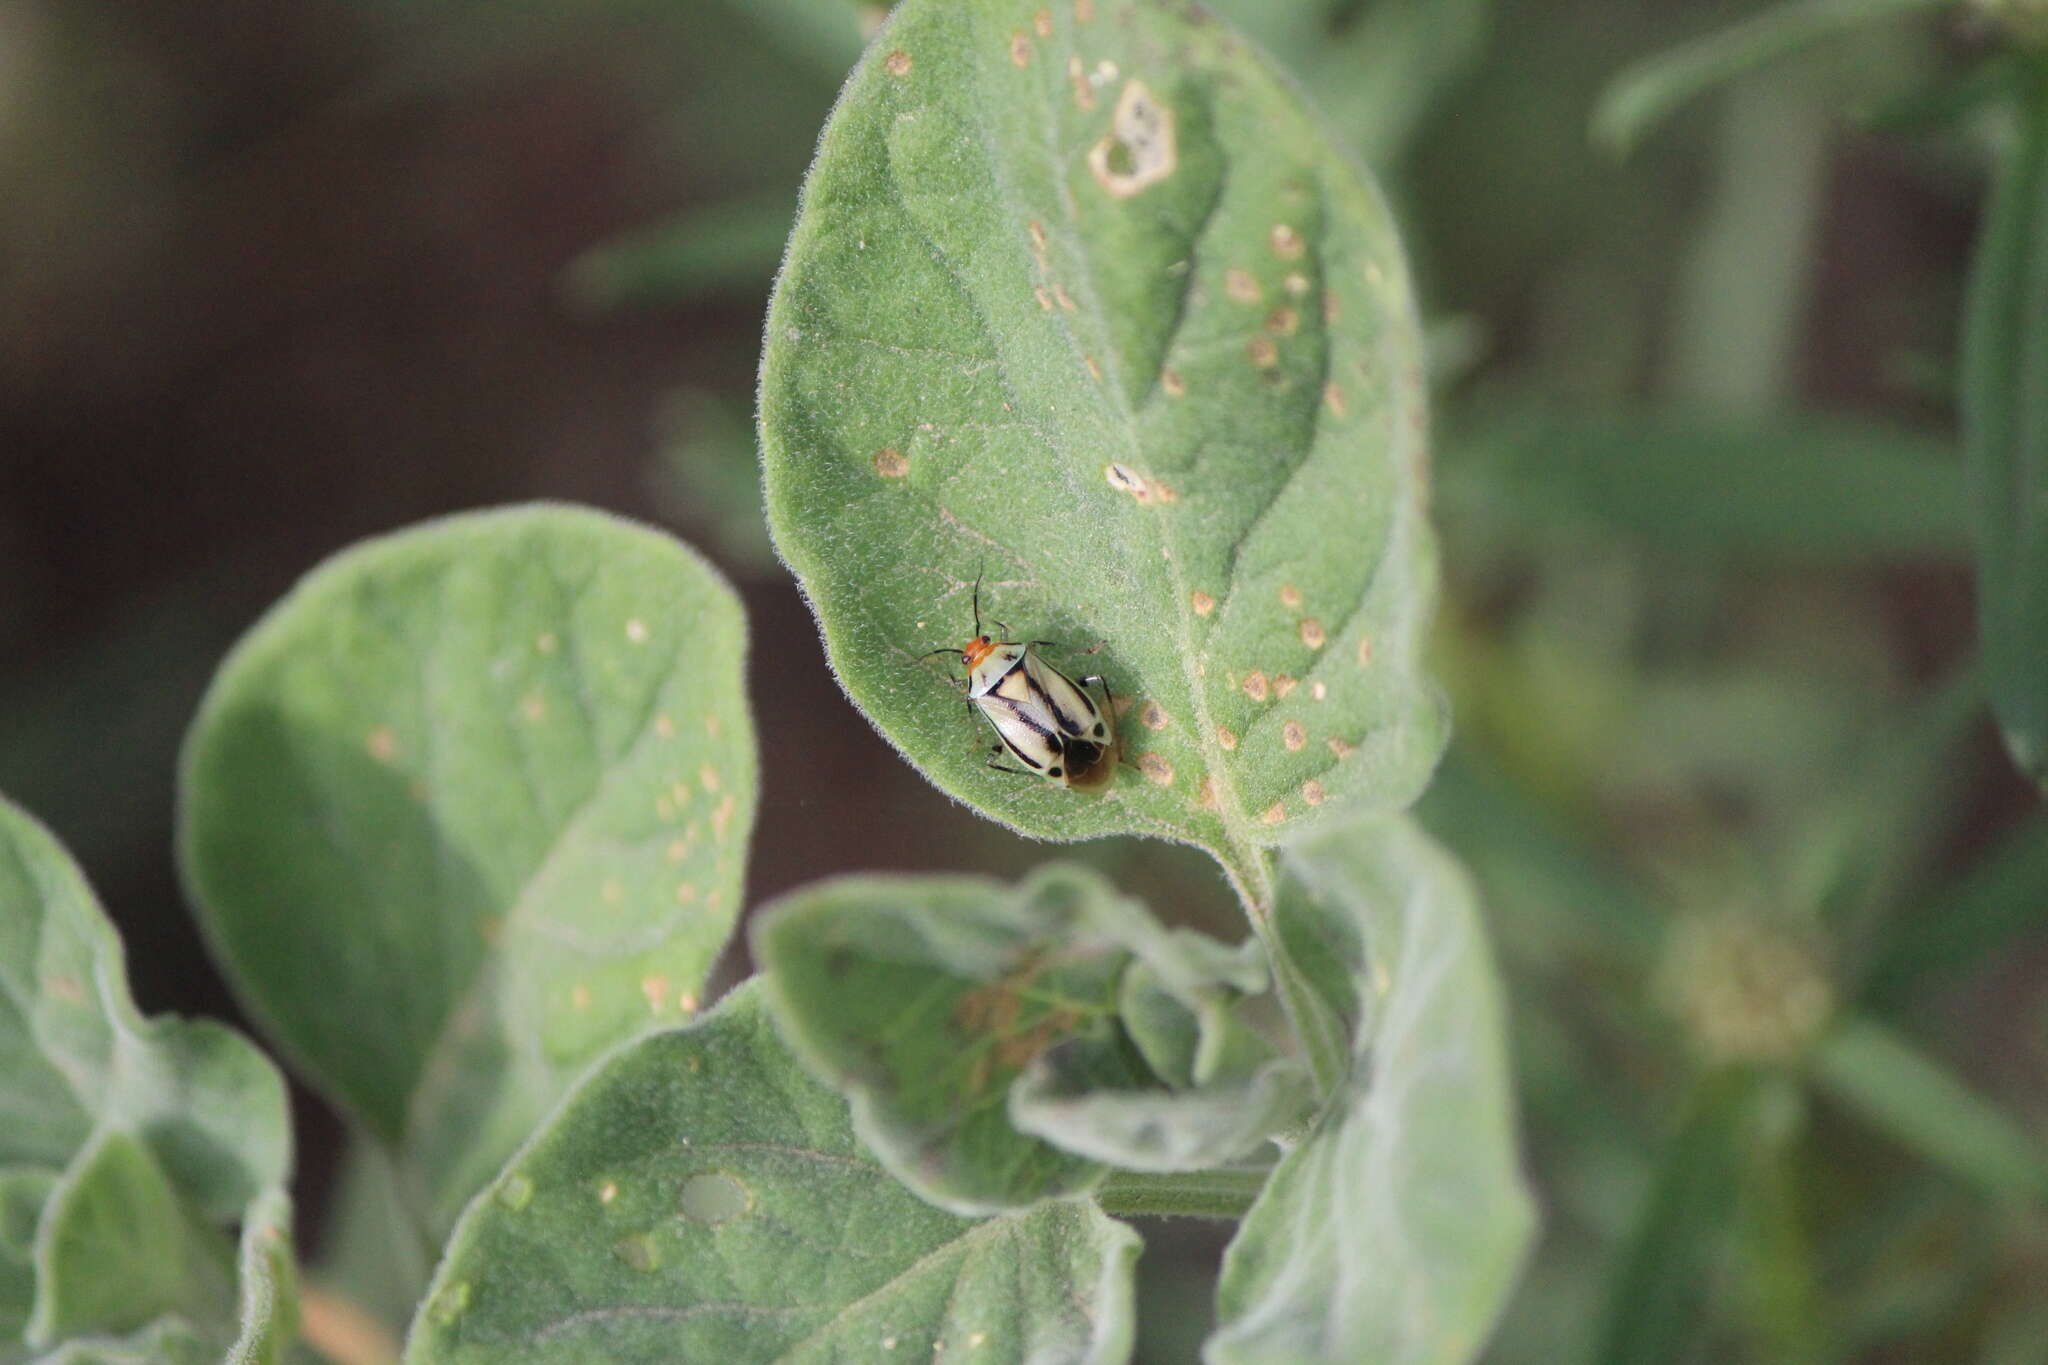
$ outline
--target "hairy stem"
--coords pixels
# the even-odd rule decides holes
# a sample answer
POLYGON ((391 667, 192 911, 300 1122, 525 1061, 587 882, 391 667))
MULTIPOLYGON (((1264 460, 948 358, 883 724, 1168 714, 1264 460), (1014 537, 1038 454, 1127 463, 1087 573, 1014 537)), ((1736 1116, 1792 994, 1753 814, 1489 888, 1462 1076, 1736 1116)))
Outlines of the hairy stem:
POLYGON ((1237 1220, 1247 1213, 1267 1179, 1267 1170, 1216 1169, 1186 1173, 1161 1174, 1121 1171, 1112 1175, 1096 1193, 1096 1200, 1107 1213, 1128 1216, 1185 1216, 1237 1220))

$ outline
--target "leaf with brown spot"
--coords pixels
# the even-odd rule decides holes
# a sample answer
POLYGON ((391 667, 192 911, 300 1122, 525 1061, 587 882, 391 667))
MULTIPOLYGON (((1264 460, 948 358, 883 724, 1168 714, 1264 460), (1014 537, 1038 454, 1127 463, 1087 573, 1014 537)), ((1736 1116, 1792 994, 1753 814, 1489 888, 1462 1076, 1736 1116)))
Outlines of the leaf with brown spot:
POLYGON ((1100 0, 1093 23, 1054 6, 1051 36, 1036 36, 1033 0, 905 0, 850 79, 822 138, 770 312, 761 383, 761 433, 771 528, 819 617, 831 663, 855 704, 936 784, 995 819, 1042 838, 1148 833, 1212 849, 1254 906, 1270 901, 1269 847, 1361 810, 1403 807, 1428 779, 1445 737, 1443 707, 1420 662, 1437 576, 1420 483, 1425 397, 1410 280, 1389 212, 1348 156, 1327 142, 1293 88, 1224 25, 1151 0, 1100 0), (1164 730, 1122 727, 1130 748, 1106 792, 1086 793, 984 767, 988 729, 960 705, 955 661, 919 656, 970 638, 977 580, 984 622, 1001 620, 1067 673, 1102 673, 1112 693, 1153 701, 1176 722, 1164 730), (909 474, 883 481, 870 462, 880 448, 901 452, 909 474), (897 51, 914 61, 915 80, 891 77, 885 61, 897 51), (1308 726, 1311 744, 1280 743, 1289 722, 1308 726), (1365 638, 1378 642, 1370 671, 1355 663, 1365 638), (1269 678, 1304 684, 1276 700, 1269 678), (1019 34, 1031 50, 1021 67, 1010 56, 1019 34), (1076 99, 1076 71, 1098 98, 1076 99))
POLYGON ((733 925, 755 802, 755 744, 740 682, 745 629, 737 600, 711 567, 666 534, 587 510, 540 505, 451 517, 357 546, 319 566, 243 638, 219 671, 185 746, 179 847, 190 895, 245 1006, 316 1087, 394 1151, 425 1224, 439 1234, 594 1056, 626 1038, 683 1021, 678 996, 698 998, 733 925))

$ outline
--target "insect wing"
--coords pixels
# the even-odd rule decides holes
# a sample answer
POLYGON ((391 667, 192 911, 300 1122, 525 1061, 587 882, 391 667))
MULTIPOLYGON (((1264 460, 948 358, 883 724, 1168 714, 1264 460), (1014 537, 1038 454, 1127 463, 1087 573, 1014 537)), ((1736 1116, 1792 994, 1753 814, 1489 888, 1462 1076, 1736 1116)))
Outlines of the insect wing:
POLYGON ((1027 647, 1012 643, 996 644, 969 673, 969 697, 978 701, 998 689, 1028 655, 1027 647))
POLYGON ((1110 738, 1108 720, 1084 690, 1056 668, 1027 648, 1024 658, 1024 670, 1058 731, 1069 737, 1105 746, 1110 738))
POLYGON ((994 728, 1006 748, 1030 769, 1050 777, 1065 777, 1064 742, 1051 728, 1041 708, 996 692, 974 698, 975 703, 994 728))

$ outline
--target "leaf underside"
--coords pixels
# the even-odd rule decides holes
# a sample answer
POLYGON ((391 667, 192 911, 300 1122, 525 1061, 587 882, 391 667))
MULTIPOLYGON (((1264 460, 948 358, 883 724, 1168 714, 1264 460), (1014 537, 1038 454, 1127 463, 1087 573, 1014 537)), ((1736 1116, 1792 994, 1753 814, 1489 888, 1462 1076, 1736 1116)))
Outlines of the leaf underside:
POLYGON ((1219 1328, 1204 1357, 1215 1365, 1277 1365, 1340 1360, 1389 1365, 1453 1365, 1476 1358, 1511 1290, 1535 1222, 1517 1156, 1500 992, 1469 881, 1455 863, 1404 818, 1387 818, 1335 831, 1287 850, 1278 915, 1284 935, 1329 943, 1350 979, 1323 983, 1333 1011, 1352 1025, 1353 1070, 1309 1135, 1278 1165, 1227 1252, 1218 1292, 1219 1328))
POLYGON ((818 612, 832 664, 853 700, 937 785, 1002 822, 1043 838, 1144 833, 1208 846, 1234 865, 1346 807, 1403 805, 1424 782, 1444 739, 1442 709, 1417 660, 1434 590, 1434 551, 1424 515, 1425 392, 1409 281, 1387 210, 1358 169, 1330 146, 1285 83, 1224 26, 1194 10, 1148 3, 907 0, 854 72, 822 140, 771 310, 762 376, 761 424, 771 529, 818 612), (1116 699, 1122 763, 1106 795, 1090 796, 983 766, 991 736, 965 706, 950 658, 918 656, 969 638, 976 580, 983 614, 1072 675, 1104 674, 1116 699))
POLYGON ((290 1208, 282 1189, 291 1161, 284 1084, 274 1067, 243 1036, 212 1022, 142 1018, 130 997, 120 941, 72 859, 46 828, 0 797, 0 1363, 27 1359, 275 1362, 290 1335, 290 1208), (239 1255, 228 1226, 241 1224, 239 1255))

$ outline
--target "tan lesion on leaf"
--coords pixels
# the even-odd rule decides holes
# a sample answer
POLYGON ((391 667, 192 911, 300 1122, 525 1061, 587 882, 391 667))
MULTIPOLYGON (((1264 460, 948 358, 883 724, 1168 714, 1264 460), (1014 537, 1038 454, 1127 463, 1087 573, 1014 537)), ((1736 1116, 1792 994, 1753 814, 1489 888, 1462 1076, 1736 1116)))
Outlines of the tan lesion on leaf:
POLYGON ((1050 10, 1042 7, 1034 16, 1034 28, 1038 36, 1042 39, 1052 38, 1054 31, 1053 17, 1050 10))
POLYGON ((1304 801, 1312 807, 1321 805, 1326 798, 1325 790, 1319 781, 1311 779, 1303 783, 1301 790, 1304 801))
POLYGON ((1187 391, 1184 378, 1174 369, 1168 367, 1162 369, 1160 376, 1160 388, 1170 398, 1184 397, 1187 391))
POLYGON ((1288 293, 1298 298, 1306 296, 1312 286, 1308 277, 1300 271, 1291 271, 1285 277, 1283 283, 1288 293))
POLYGON ((1326 385, 1323 392, 1324 402, 1333 416, 1342 418, 1348 415, 1348 402, 1342 388, 1332 381, 1326 385))
POLYGON ((1301 619, 1298 628, 1301 640, 1310 650, 1320 650, 1327 642, 1326 629, 1318 619, 1311 617, 1301 619))
POLYGON ((1113 488, 1128 494, 1141 503, 1150 502, 1154 495, 1153 488, 1143 475, 1120 463, 1112 462, 1104 467, 1105 481, 1113 488))
POLYGON ((371 730, 366 737, 365 746, 370 756, 381 763, 391 763, 395 757, 398 749, 397 737, 394 729, 388 725, 379 725, 371 730))
POLYGON ((1078 55, 1070 55, 1067 69, 1070 84, 1077 107, 1086 112, 1094 110, 1097 102, 1095 92, 1082 61, 1078 55))
POLYGON ((1158 785, 1164 786, 1172 783, 1174 776, 1174 769, 1171 763, 1157 752, 1147 752, 1138 759, 1139 771, 1149 780, 1158 785))
POLYGON ((1262 813, 1261 820, 1268 825, 1276 825, 1284 821, 1286 817, 1286 811, 1283 803, 1276 801, 1262 813))
POLYGON ((908 52, 898 49, 890 52, 885 59, 884 65, 889 74, 900 77, 909 74, 913 65, 913 60, 908 52))
POLYGON ((1073 10, 1077 23, 1086 24, 1093 20, 1095 11, 1094 0, 1074 0, 1073 10))
POLYGON ((1283 727, 1282 734, 1284 746, 1291 751, 1298 751, 1307 745, 1307 736, 1305 727, 1298 720, 1289 720, 1283 727))
POLYGON ((1279 357, 1278 348, 1270 337, 1261 335, 1253 337, 1246 346, 1247 357, 1256 368, 1263 370, 1271 369, 1277 365, 1279 357))
POLYGON ((1283 306, 1274 310, 1268 317, 1265 324, 1268 331, 1277 336, 1293 335, 1298 331, 1300 320, 1298 312, 1292 307, 1283 306))
POLYGON ((1191 595, 1191 607, 1198 616, 1207 617, 1214 611, 1216 604, 1214 596, 1204 591, 1196 590, 1191 595))
POLYGON ((1009 55, 1012 64, 1021 69, 1028 66, 1031 56, 1031 46, 1029 37, 1020 29, 1012 34, 1008 45, 1009 55))
POLYGON ((1118 198, 1129 198, 1172 175, 1178 161, 1174 114, 1142 82, 1134 78, 1126 82, 1112 116, 1110 131, 1092 147, 1087 158, 1092 174, 1107 192, 1118 198))
POLYGON ((885 447, 876 451, 872 459, 873 468, 879 476, 889 479, 902 479, 908 475, 910 467, 907 458, 893 447, 885 447))
POLYGON ((1253 701, 1264 702, 1269 698, 1269 682, 1266 674, 1261 670, 1255 670, 1246 676, 1242 684, 1242 689, 1253 701))
POLYGON ((1270 231, 1269 240, 1272 249, 1277 256, 1289 260, 1299 259, 1305 251, 1305 242, 1297 229, 1286 223, 1276 223, 1270 231))
POLYGON ((1354 745, 1340 738, 1332 737, 1327 741, 1327 745, 1334 757, 1340 760, 1347 758, 1357 750, 1354 745))
POLYGON ((1166 729, 1171 723, 1171 715, 1156 701, 1147 701, 1141 711, 1140 720, 1148 728, 1156 731, 1166 729))
POLYGON ((1248 271, 1240 267, 1231 267, 1224 272, 1224 288, 1226 296, 1239 303, 1252 304, 1259 302, 1262 297, 1262 291, 1255 277, 1248 271))
POLYGON ((1273 679, 1273 688, 1276 698, 1283 700, 1291 694, 1299 684, 1299 680, 1289 674, 1281 673, 1275 675, 1273 679))

